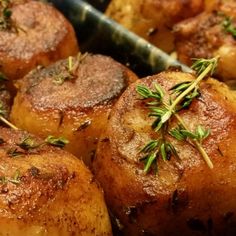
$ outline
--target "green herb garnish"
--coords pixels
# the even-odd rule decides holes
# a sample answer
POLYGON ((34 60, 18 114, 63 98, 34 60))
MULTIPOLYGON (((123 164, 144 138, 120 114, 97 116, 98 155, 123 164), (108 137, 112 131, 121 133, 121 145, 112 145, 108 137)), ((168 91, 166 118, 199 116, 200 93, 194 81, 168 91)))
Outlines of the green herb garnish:
POLYGON ((7 151, 8 156, 13 157, 18 157, 24 155, 24 152, 20 151, 16 148, 12 148, 7 151))
POLYGON ((88 54, 89 53, 83 53, 85 54, 79 53, 78 52, 77 58, 74 58, 70 56, 68 59, 68 62, 66 67, 66 71, 58 74, 58 75, 55 76, 53 82, 58 85, 62 85, 66 80, 72 80, 76 78, 76 72, 80 64, 85 58, 88 54))
POLYGON ((225 17, 225 18, 222 24, 223 27, 226 32, 229 33, 236 39, 236 28, 234 25, 233 27, 232 19, 229 17, 225 17))
POLYGON ((22 140, 23 141, 19 143, 18 146, 25 150, 35 149, 36 148, 40 146, 42 144, 37 144, 33 138, 29 137, 25 138, 22 140))
POLYGON ((202 145, 202 141, 210 134, 210 130, 206 129, 199 125, 194 132, 191 132, 180 116, 178 114, 179 111, 189 106, 196 97, 200 96, 198 85, 208 74, 213 74, 216 67, 218 58, 211 59, 202 59, 196 60, 192 67, 196 72, 197 76, 196 80, 183 82, 176 85, 171 88, 172 94, 176 94, 174 99, 170 94, 169 98, 169 102, 164 101, 165 94, 161 86, 156 83, 154 85, 154 91, 143 85, 138 85, 136 89, 138 93, 144 100, 148 98, 147 105, 150 111, 149 116, 155 118, 155 119, 151 126, 153 130, 159 134, 159 139, 153 140, 147 143, 141 151, 144 156, 140 159, 145 162, 144 173, 149 172, 151 167, 155 161, 160 157, 164 160, 170 160, 171 155, 172 156, 178 157, 178 154, 173 144, 166 140, 166 136, 168 133, 178 140, 191 142, 202 156, 209 167, 213 169, 213 165, 202 145), (168 130, 170 120, 173 116, 178 120, 179 124, 176 128, 169 131, 168 130))
POLYGON ((58 138, 51 135, 49 136, 45 139, 46 144, 47 143, 48 144, 62 148, 67 144, 70 142, 66 139, 67 138, 61 137, 58 138))
POLYGON ((0 176, 0 184, 7 184, 8 182, 12 183, 16 185, 20 184, 21 178, 20 171, 18 170, 17 169, 13 177, 7 178, 9 177, 4 176, 0 176))

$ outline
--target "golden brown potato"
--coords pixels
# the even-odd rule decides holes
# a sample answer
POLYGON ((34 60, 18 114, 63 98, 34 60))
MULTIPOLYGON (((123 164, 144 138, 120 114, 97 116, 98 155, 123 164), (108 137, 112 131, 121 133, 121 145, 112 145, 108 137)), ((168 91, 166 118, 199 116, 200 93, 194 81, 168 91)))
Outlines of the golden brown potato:
MULTIPOLYGON (((210 58, 216 56, 220 56, 219 66, 218 67, 217 76, 221 79, 225 81, 234 80, 236 79, 236 74, 234 64, 235 59, 236 61, 236 40, 232 33, 229 32, 229 27, 234 28, 236 20, 236 1, 226 1, 220 4, 215 10, 208 13, 203 13, 193 18, 184 21, 176 25, 174 30, 176 38, 176 48, 179 60, 187 65, 191 65, 191 58, 210 58)), ((235 32, 236 35, 236 29, 235 32)))
MULTIPOLYGON (((158 168, 157 176, 152 171, 145 174, 144 169, 144 163, 139 160, 142 156, 140 152, 147 142, 158 137, 151 127, 154 117, 148 117, 148 109, 136 90, 137 85, 142 84, 153 89, 154 83, 159 83, 166 92, 177 83, 194 79, 193 75, 180 72, 163 72, 163 73, 135 82, 122 95, 112 110, 108 124, 99 142, 94 163, 94 170, 96 178, 104 189, 106 202, 114 216, 118 218, 120 225, 123 225, 124 235, 149 235, 168 236, 179 235, 183 236, 196 235, 236 235, 235 227, 236 223, 236 204, 235 200, 236 188, 236 177, 235 173, 236 161, 236 94, 230 91, 226 85, 210 78, 200 84, 200 97, 194 100, 188 109, 182 110, 179 114, 191 130, 200 125, 211 130, 210 135, 203 141, 202 145, 212 160, 214 167, 210 169, 194 146, 185 141, 179 141, 165 132, 165 139, 174 145, 180 159, 172 156, 169 161, 165 161, 160 157, 157 162, 158 168)), ((170 129, 176 126, 176 121, 174 117, 169 124, 170 129)))
MULTIPOLYGON (((78 51, 77 43, 74 31, 70 23, 65 18, 65 17, 50 5, 39 1, 10 1, 9 5, 7 9, 10 9, 12 13, 11 17, 5 23, 0 25, 0 70, 11 80, 19 79, 38 65, 43 65, 45 66, 60 59, 66 58, 71 55, 75 55, 78 51)), ((3 4, 5 1, 0 2, 0 17, 3 17, 3 4)))
POLYGON ((139 35, 165 51, 170 52, 174 50, 174 38, 172 32, 172 26, 181 20, 194 16, 199 13, 204 9, 204 0, 171 0, 167 1, 159 0, 130 0, 126 1, 122 0, 112 0, 106 12, 107 15, 125 27, 139 35))
POLYGON ((44 142, 24 131, 14 131, 0 127, 0 209, 0 235, 5 236, 9 235, 26 236, 40 235, 45 236, 99 235, 112 235, 109 219, 102 192, 94 180, 94 178, 81 161, 70 154, 58 148, 46 144, 35 148, 35 146, 44 142))
POLYGON ((129 84, 137 79, 135 75, 125 67, 112 59, 112 58, 100 55, 83 54, 77 60, 73 59, 73 68, 70 73, 68 66, 69 60, 63 60, 44 69, 38 69, 26 76, 23 80, 13 105, 11 116, 11 121, 18 127, 38 135, 44 138, 51 134, 57 136, 65 136, 70 142, 66 149, 79 157, 81 157, 88 165, 95 151, 98 139, 102 130, 106 125, 108 115, 114 103, 120 95, 129 84))

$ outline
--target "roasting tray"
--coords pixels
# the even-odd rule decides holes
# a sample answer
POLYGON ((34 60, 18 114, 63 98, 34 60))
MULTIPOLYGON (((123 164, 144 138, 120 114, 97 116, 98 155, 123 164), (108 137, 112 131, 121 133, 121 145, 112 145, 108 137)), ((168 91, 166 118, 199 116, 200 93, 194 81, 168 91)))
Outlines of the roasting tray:
POLYGON ((171 66, 181 66, 183 71, 189 71, 190 69, 173 58, 161 50, 135 34, 129 31, 114 21, 107 17, 100 11, 97 9, 104 10, 107 0, 100 1, 92 0, 94 7, 87 2, 79 0, 49 0, 55 6, 68 18, 75 28, 81 51, 84 52, 99 53, 110 56, 122 63, 128 66, 141 77, 157 73, 166 69, 171 66))

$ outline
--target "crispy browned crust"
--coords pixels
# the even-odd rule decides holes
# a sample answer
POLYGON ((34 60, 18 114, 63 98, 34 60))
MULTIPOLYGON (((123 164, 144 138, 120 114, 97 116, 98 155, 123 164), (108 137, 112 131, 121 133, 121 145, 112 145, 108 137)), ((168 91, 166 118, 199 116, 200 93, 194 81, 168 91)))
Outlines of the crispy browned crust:
POLYGON ((168 52, 173 51, 174 47, 174 39, 173 35, 171 31, 173 25, 181 20, 194 16, 201 12, 204 8, 204 0, 171 0, 167 1, 159 0, 130 0, 126 1, 122 0, 112 0, 106 12, 107 15, 123 25, 127 28, 141 36, 160 48, 168 52))
POLYGON ((0 64, 2 72, 11 80, 18 79, 22 77, 31 70, 38 65, 43 65, 45 66, 60 59, 68 57, 70 55, 74 55, 77 53, 78 49, 77 43, 74 31, 72 27, 65 17, 50 5, 37 1, 23 1, 23 3, 13 5, 11 9, 12 11, 12 19, 17 29, 17 32, 13 32, 16 30, 4 30, 0 31, 0 64))
POLYGON ((236 74, 234 68, 234 62, 236 58, 236 41, 231 34, 226 32, 223 26, 223 21, 228 17, 232 18, 233 25, 236 18, 236 5, 235 1, 227 1, 224 3, 222 3, 215 6, 212 11, 203 13, 193 18, 184 21, 176 25, 174 29, 175 34, 176 48, 179 60, 187 65, 191 65, 192 61, 190 60, 193 58, 210 58, 218 55, 220 58, 217 76, 223 80, 231 80, 236 78, 236 74))
MULTIPOLYGON (((23 80, 19 91, 15 99, 11 116, 11 120, 19 127, 41 136, 45 137, 50 134, 64 136, 71 141, 66 150, 68 150, 85 160, 90 159, 94 152, 99 135, 106 125, 108 115, 111 108, 121 94, 129 84, 138 78, 124 66, 114 61, 112 58, 100 55, 86 55, 80 62, 73 76, 60 85, 54 81, 62 76, 68 76, 68 60, 61 61, 44 69, 38 69, 26 76, 23 80)), ((77 63, 74 60, 73 64, 77 63)))
POLYGON ((93 177, 82 163, 70 154, 58 148, 47 145, 43 145, 35 149, 25 150, 19 147, 19 143, 27 137, 32 137, 36 144, 41 144, 43 141, 25 132, 8 130, 10 129, 0 128, 0 136, 1 140, 0 149, 0 175, 1 179, 0 184, 0 219, 1 235, 12 235, 25 236, 42 234, 45 235, 58 235, 63 236, 68 235, 111 235, 111 230, 108 215, 101 190, 94 181, 93 177), (18 172, 18 179, 19 183, 12 183, 11 181, 18 172), (12 150, 22 153, 14 157, 10 154, 12 150), (4 176, 8 181, 3 181, 4 176))
MULTIPOLYGON (((152 118, 148 117, 148 111, 136 91, 136 86, 141 83, 150 87, 156 81, 167 91, 175 84, 182 81, 193 80, 193 76, 179 72, 164 72, 162 73, 136 82, 127 89, 116 104, 111 113, 111 117, 98 145, 97 152, 94 163, 94 171, 96 177, 103 187, 108 206, 124 227, 124 235, 157 235, 161 236, 174 235, 212 235, 221 235, 225 232, 233 233, 235 222, 236 205, 234 197, 236 193, 235 181, 236 155, 236 117, 235 94, 229 91, 225 85, 214 80, 210 79, 200 85, 201 96, 192 103, 189 109, 179 112, 182 118, 192 130, 199 124, 212 130, 210 136, 202 143, 213 162, 214 166, 212 170, 208 167, 196 149, 189 144, 174 140, 167 134, 167 139, 174 143, 181 160, 172 157, 170 161, 158 160, 158 172, 157 176, 151 172, 145 175, 143 170, 144 164, 140 160, 141 156, 140 151, 148 141, 157 137, 151 128, 152 118)), ((176 121, 172 120, 170 128, 176 125, 176 121)))

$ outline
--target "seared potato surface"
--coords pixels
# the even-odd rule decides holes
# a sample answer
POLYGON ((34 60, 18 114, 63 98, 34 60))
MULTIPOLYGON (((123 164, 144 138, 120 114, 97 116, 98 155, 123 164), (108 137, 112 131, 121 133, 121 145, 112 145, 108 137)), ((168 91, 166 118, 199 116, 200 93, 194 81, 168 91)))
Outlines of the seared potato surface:
MULTIPOLYGON (((155 118, 148 116, 149 111, 145 103, 136 92, 137 85, 142 84, 154 89, 154 83, 159 83, 167 94, 169 89, 176 84, 185 81, 190 81, 194 79, 193 75, 180 72, 164 72, 133 83, 122 95, 112 110, 108 124, 100 139, 93 165, 94 173, 104 190, 106 202, 112 213, 119 221, 123 228, 124 235, 157 235, 161 236, 178 235, 223 235, 229 233, 228 235, 235 235, 235 220, 236 204, 235 200, 236 188, 236 178, 235 174, 236 162, 236 96, 234 92, 230 91, 226 85, 210 78, 200 84, 200 97, 194 100, 188 110, 182 110, 179 114, 192 131, 199 125, 211 130, 209 137, 201 143, 212 160, 214 168, 210 169, 206 164, 196 148, 184 141, 178 141, 166 133, 166 139, 174 145, 178 153, 180 160, 172 156, 169 162, 158 158, 158 172, 156 176, 152 171, 145 175, 144 164, 140 159, 143 157, 139 151, 152 139, 158 139, 158 134, 150 127, 155 118)), ((177 121, 173 118, 169 124, 170 129, 176 127, 177 121)))
POLYGON ((10 9, 12 13, 11 17, 12 25, 10 29, 0 29, 0 70, 11 80, 19 79, 38 65, 43 65, 45 66, 60 59, 66 58, 71 55, 75 55, 78 51, 78 47, 74 31, 70 23, 66 20, 64 16, 55 9, 51 5, 43 3, 39 1, 17 1, 15 2, 11 1, 9 9, 10 9))
POLYGON ((0 235, 5 236, 10 235, 25 236, 40 235, 47 236, 98 235, 112 235, 109 219, 102 192, 94 180, 94 178, 81 161, 77 159, 72 155, 58 148, 50 146, 46 144, 42 145, 43 141, 23 131, 14 131, 0 127, 0 193, 0 235), (27 138, 30 139, 31 146, 22 145, 27 138))
POLYGON ((87 54, 73 59, 73 71, 70 72, 68 67, 71 59, 60 61, 44 69, 38 69, 29 74, 23 79, 13 105, 11 116, 11 121, 20 128, 27 130, 44 138, 50 134, 53 135, 66 137, 70 142, 66 149, 82 159, 89 164, 96 148, 97 142, 101 132, 107 124, 107 120, 110 110, 117 99, 129 84, 137 79, 135 75, 125 67, 109 57, 98 55, 93 55, 87 54), (60 82, 61 79, 65 81, 60 82))

